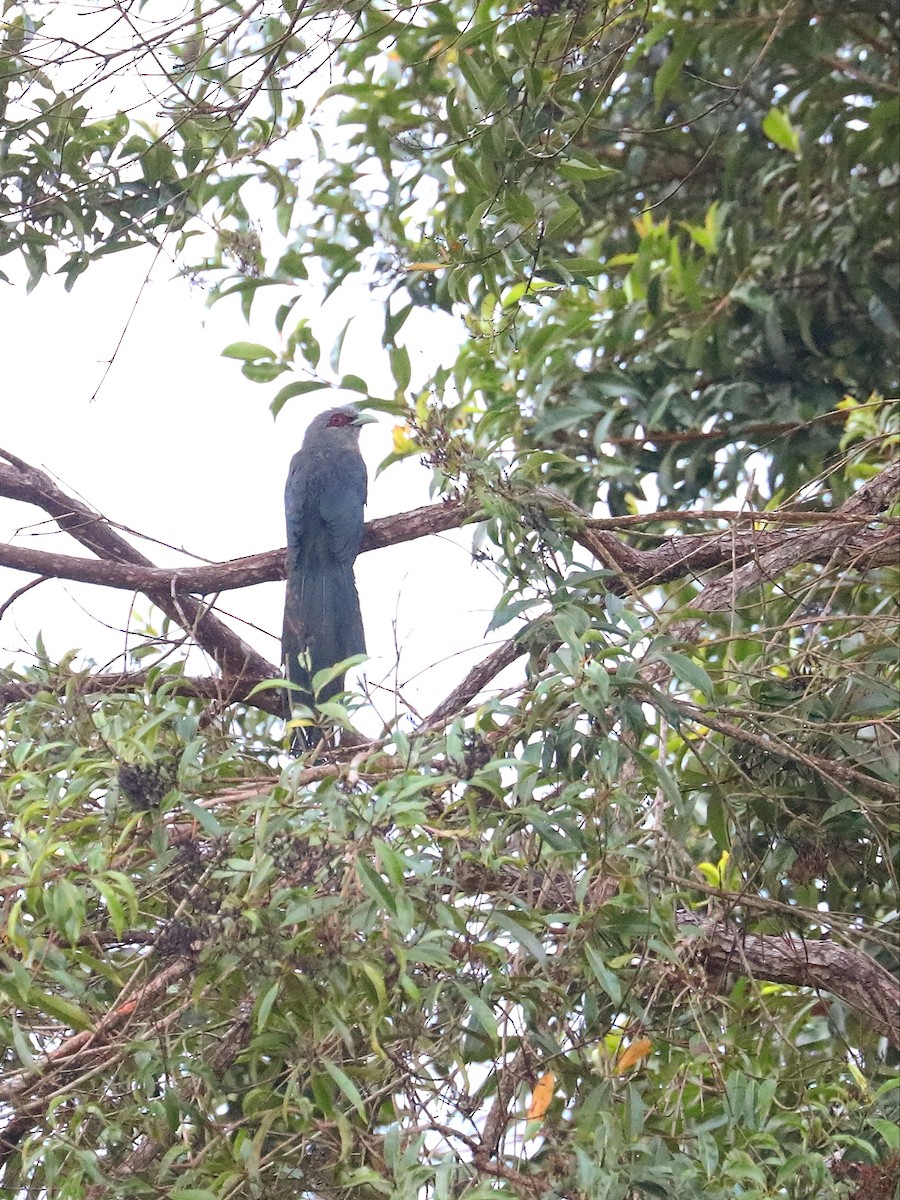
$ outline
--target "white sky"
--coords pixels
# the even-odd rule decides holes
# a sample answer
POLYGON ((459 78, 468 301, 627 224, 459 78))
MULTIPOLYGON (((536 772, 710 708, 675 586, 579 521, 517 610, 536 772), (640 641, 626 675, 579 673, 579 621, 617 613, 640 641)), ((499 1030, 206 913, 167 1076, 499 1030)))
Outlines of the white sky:
MULTIPOLYGON (((123 252, 92 265, 68 295, 57 280, 46 280, 28 297, 21 287, 0 285, 0 316, 4 365, 0 411, 0 446, 57 477, 64 489, 80 495, 110 519, 215 562, 284 545, 283 485, 290 457, 299 447, 307 421, 317 410, 360 397, 324 391, 290 401, 274 422, 267 404, 290 375, 268 385, 251 384, 220 351, 232 340, 251 340, 273 345, 274 331, 263 304, 248 328, 233 298, 207 309, 204 292, 173 276, 172 264, 143 249, 123 252), (125 336, 96 400, 91 400, 127 323, 125 336), (127 317, 140 294, 133 320, 127 317)), ((461 532, 362 554, 356 569, 371 662, 364 669, 371 682, 388 681, 396 663, 394 621, 401 653, 399 679, 417 676, 403 694, 424 716, 489 649, 484 633, 500 588, 489 569, 470 560, 471 532, 461 532)), ((28 662, 39 630, 53 659, 72 649, 102 667, 123 653, 128 640, 131 593, 51 580, 21 596, 0 621, 0 664, 28 662)), ((391 394, 374 306, 363 289, 332 301, 318 328, 326 359, 331 339, 358 303, 360 318, 346 338, 340 371, 364 376, 375 394, 391 394)), ((364 428, 361 446, 371 474, 367 517, 384 516, 429 502, 430 472, 411 459, 374 479, 375 467, 390 452, 392 419, 380 415, 378 425, 364 428)), ((274 583, 222 595, 218 611, 233 613, 266 632, 235 624, 241 635, 271 661, 277 663, 284 585, 274 583)), ((0 497, 0 539, 89 558, 89 552, 54 527, 40 511, 0 497)), ((418 328, 410 320, 408 340, 416 380, 434 365, 435 352, 453 353, 452 325, 423 313, 418 328)), ((0 567, 0 603, 32 577, 0 567)), ((186 561, 167 549, 130 539, 160 566, 186 561)), ((150 603, 138 597, 137 611, 146 617, 150 603)), ((359 726, 375 733, 371 717, 359 726)))

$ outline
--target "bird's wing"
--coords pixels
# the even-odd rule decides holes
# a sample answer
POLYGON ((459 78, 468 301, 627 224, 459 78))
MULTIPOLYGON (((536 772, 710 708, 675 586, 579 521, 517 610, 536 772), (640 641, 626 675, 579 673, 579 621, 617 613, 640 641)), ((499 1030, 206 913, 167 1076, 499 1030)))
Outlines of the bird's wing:
POLYGON ((302 451, 293 456, 286 482, 284 499, 287 533, 287 542, 289 553, 289 563, 292 562, 302 543, 303 513, 306 497, 309 471, 302 451))
POLYGON ((318 495, 318 511, 327 532, 330 551, 335 563, 350 566, 358 554, 363 534, 363 511, 366 498, 367 482, 365 466, 360 456, 347 454, 339 464, 332 464, 336 469, 321 477, 318 495))

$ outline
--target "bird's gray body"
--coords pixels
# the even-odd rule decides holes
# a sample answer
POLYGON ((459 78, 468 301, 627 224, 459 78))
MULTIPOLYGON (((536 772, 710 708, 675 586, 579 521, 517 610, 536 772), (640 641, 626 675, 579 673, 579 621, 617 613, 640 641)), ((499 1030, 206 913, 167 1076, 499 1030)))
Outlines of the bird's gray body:
MULTIPOLYGON (((311 422, 300 450, 292 459, 284 492, 287 530, 287 586, 283 633, 283 655, 287 678, 304 690, 293 693, 291 700, 312 706, 311 675, 354 655, 365 653, 365 639, 353 569, 363 536, 363 513, 367 492, 367 472, 358 447, 360 425, 373 419, 349 406, 322 413, 311 422), (298 660, 301 654, 308 654, 312 671, 307 671, 298 660)), ((342 676, 331 682, 319 695, 320 700, 343 689, 342 676)))

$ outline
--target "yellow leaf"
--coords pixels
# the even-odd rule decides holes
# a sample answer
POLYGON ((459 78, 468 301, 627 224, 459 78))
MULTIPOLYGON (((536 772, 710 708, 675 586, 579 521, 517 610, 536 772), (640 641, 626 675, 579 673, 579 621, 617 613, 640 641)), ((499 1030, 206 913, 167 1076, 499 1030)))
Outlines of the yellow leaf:
POLYGON ((405 425, 397 425, 393 427, 392 436, 393 452, 398 455, 408 455, 414 453, 417 449, 416 444, 409 435, 409 426, 405 425))
POLYGON ((729 851, 724 851, 716 864, 705 862, 697 864, 699 870, 710 885, 716 887, 724 888, 730 856, 729 851))
POLYGON ((541 1119, 545 1114, 553 1097, 555 1086, 555 1075, 550 1071, 541 1076, 534 1088, 531 1102, 526 1115, 527 1119, 541 1119))
POLYGON ((621 1054, 615 1068, 615 1073, 619 1075, 623 1074, 648 1055, 652 1049, 652 1041, 647 1038, 638 1038, 629 1045, 621 1054))
POLYGON ((408 264, 407 269, 409 271, 434 272, 445 269, 451 264, 437 261, 424 261, 422 262, 415 262, 408 264))

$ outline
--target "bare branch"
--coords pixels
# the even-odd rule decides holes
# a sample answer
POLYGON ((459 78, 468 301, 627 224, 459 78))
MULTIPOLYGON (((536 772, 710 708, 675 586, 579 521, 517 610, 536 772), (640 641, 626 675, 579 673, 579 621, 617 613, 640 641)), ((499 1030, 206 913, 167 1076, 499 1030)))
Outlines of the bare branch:
MULTIPOLYGON (((83 502, 66 495, 49 476, 6 452, 1 452, 11 466, 0 466, 0 493, 38 506, 51 515, 59 527, 70 534, 102 559, 153 569, 153 564, 119 535, 100 514, 94 512, 83 502)), ((247 672, 258 678, 273 677, 280 672, 234 633, 199 601, 185 595, 177 597, 171 587, 161 582, 155 585, 133 589, 143 591, 153 603, 190 634, 199 646, 210 655, 224 673, 239 676, 247 672)), ((280 714, 282 700, 276 692, 260 694, 260 706, 280 714)))
POLYGON ((900 985, 888 971, 869 955, 829 941, 807 939, 796 933, 769 935, 751 934, 733 926, 717 923, 703 927, 700 936, 692 945, 693 953, 705 962, 707 969, 719 973, 749 974, 768 981, 812 988, 834 994, 852 1008, 895 1047, 900 1048, 900 985))
MULTIPOLYGON (((163 591, 169 595, 208 595, 285 579, 285 548, 224 562, 195 567, 158 568, 127 543, 105 523, 104 518, 85 509, 86 515, 78 525, 70 525, 57 518, 57 524, 101 556, 101 561, 5 544, 0 545, 0 566, 32 573, 132 591, 163 591), (116 548, 100 546, 96 538, 79 536, 87 531, 95 533, 95 522, 101 522, 119 544, 116 548)), ((380 548, 457 528, 473 517, 460 503, 426 506, 404 513, 366 523, 362 552, 380 548)), ((56 518, 56 513, 35 494, 24 495, 20 480, 10 481, 11 470, 0 465, 0 495, 39 505, 56 518)))
MULTIPOLYGON (((276 676, 278 671, 207 610, 196 597, 284 578, 284 549, 217 564, 184 568, 157 568, 127 542, 101 516, 63 493, 49 477, 3 451, 11 466, 0 465, 0 494, 44 507, 62 528, 100 556, 101 562, 12 546, 0 546, 0 565, 40 574, 142 592, 183 627, 223 670, 224 680, 184 680, 184 693, 215 696, 227 703, 243 700, 259 681, 276 676)), ((811 530, 729 530, 671 538, 652 550, 636 550, 609 531, 613 521, 592 521, 564 496, 542 489, 537 495, 552 515, 554 507, 579 519, 573 537, 632 586, 661 583, 728 564, 732 573, 707 585, 697 607, 710 612, 729 607, 740 593, 803 562, 850 566, 861 569, 893 563, 900 559, 900 527, 866 528, 868 522, 884 511, 900 488, 900 464, 893 464, 863 486, 834 513, 811 530)), ((455 528, 476 517, 461 501, 424 507, 367 523, 362 550, 374 549, 455 528)), ((428 723, 439 723, 466 706, 492 678, 525 652, 515 641, 505 644, 477 666, 432 713, 428 723)), ((89 690, 144 687, 145 675, 99 677, 89 690)), ((258 693, 257 706, 281 716, 282 695, 274 691, 258 693)), ((31 685, 10 683, 0 689, 0 703, 26 696, 31 685)), ((744 519, 767 521, 770 514, 739 514, 744 519)), ((660 513, 643 518, 648 524, 661 519, 660 513)), ((807 515, 791 513, 799 524, 807 515)), ((636 518, 622 518, 627 528, 636 518)))
MULTIPOLYGON (((724 565, 743 564, 769 553, 778 553, 791 537, 787 566, 831 561, 834 539, 847 543, 841 560, 866 568, 894 563, 900 549, 900 528, 859 533, 859 518, 834 531, 722 531, 671 538, 653 550, 636 550, 606 531, 616 522, 587 523, 574 539, 635 584, 664 583, 724 565)), ((146 593, 164 588, 169 595, 208 595, 285 579, 284 548, 204 566, 169 568, 110 560, 99 561, 5 544, 0 545, 0 566, 45 576, 146 593)), ((458 528, 472 518, 462 507, 434 505, 367 523, 362 552, 458 528)), ((622 518, 623 527, 651 524, 663 518, 659 513, 638 518, 622 518)), ((697 519, 685 513, 682 519, 697 519)))
MULTIPOLYGON (((736 596, 760 583, 772 580, 802 562, 832 562, 836 565, 884 565, 900 561, 900 532, 895 528, 862 534, 852 525, 838 526, 807 531, 774 534, 775 542, 768 548, 757 545, 757 553, 750 562, 706 587, 697 606, 706 612, 731 608, 736 596)), ((865 484, 840 507, 837 514, 853 519, 874 517, 885 509, 900 490, 900 463, 895 463, 865 484)))
MULTIPOLYGON (((672 538, 653 550, 635 550, 610 533, 586 527, 574 536, 587 550, 636 585, 669 582, 718 567, 748 564, 752 570, 740 590, 802 562, 828 563, 844 543, 839 563, 867 568, 895 563, 900 553, 900 528, 859 533, 856 522, 838 531, 725 531, 672 538)), ((163 589, 171 596, 209 595, 284 579, 284 549, 203 566, 168 568, 106 560, 99 561, 5 544, 0 545, 0 566, 31 573, 148 594, 163 589)), ((439 505, 369 523, 362 550, 369 550, 461 526, 467 518, 459 508, 453 512, 454 522, 448 523, 449 510, 439 505)), ((644 525, 656 520, 656 516, 644 518, 644 525)), ((703 604, 710 611, 711 600, 703 604)), ((717 590, 725 585, 716 581, 717 590)))
MULTIPOLYGON (((665 583, 722 566, 760 565, 757 573, 740 582, 741 590, 776 571, 765 563, 769 554, 780 571, 801 562, 829 563, 839 550, 838 562, 863 569, 893 563, 900 554, 900 527, 866 531, 865 524, 879 509, 872 503, 876 496, 882 509, 896 484, 894 468, 890 468, 864 486, 837 513, 708 513, 711 520, 813 522, 826 527, 804 532, 777 530, 725 530, 670 538, 652 550, 633 549, 610 531, 663 521, 696 520, 702 515, 669 513, 598 520, 591 519, 563 496, 542 489, 537 495, 549 506, 574 514, 583 524, 573 533, 574 539, 634 585, 665 583)), ((0 546, 0 566, 44 575, 151 594, 164 591, 167 596, 209 595, 284 579, 284 548, 225 562, 194 567, 156 568, 84 505, 76 522, 57 515, 60 507, 42 503, 43 494, 23 485, 19 477, 0 465, 0 494, 38 504, 55 516, 59 525, 103 557, 102 562, 8 545, 0 546), (116 546, 98 538, 98 522, 115 540, 116 546)), ((448 531, 478 518, 477 514, 460 502, 428 506, 366 523, 362 552, 448 531)), ((703 605, 709 609, 724 588, 724 581, 716 581, 703 605)))

